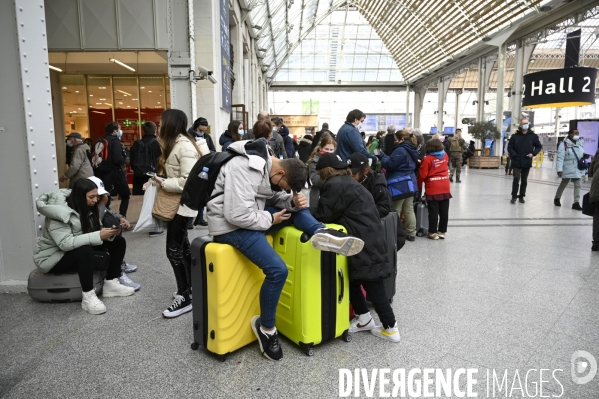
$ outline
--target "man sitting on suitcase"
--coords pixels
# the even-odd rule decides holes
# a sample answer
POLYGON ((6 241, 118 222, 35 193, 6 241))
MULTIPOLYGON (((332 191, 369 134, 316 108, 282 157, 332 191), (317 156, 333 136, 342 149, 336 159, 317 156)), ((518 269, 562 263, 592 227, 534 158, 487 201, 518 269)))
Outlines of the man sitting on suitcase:
POLYGON ((305 186, 307 178, 307 167, 298 159, 280 159, 269 154, 267 140, 262 138, 254 141, 240 141, 229 145, 228 150, 240 154, 229 161, 221 168, 212 193, 213 199, 207 204, 207 217, 209 232, 214 238, 215 242, 232 245, 263 271, 266 276, 260 291, 260 303, 261 315, 252 319, 251 326, 258 339, 263 355, 272 360, 280 360, 283 356, 275 325, 275 315, 278 302, 288 274, 287 265, 266 240, 266 234, 272 234, 285 226, 293 225, 305 233, 302 237, 302 243, 310 240, 313 246, 321 250, 336 252, 345 256, 350 256, 360 252, 363 246, 363 241, 335 230, 328 229, 321 223, 315 220, 308 210, 306 197, 298 192, 305 186), (291 195, 283 190, 292 191, 291 195))

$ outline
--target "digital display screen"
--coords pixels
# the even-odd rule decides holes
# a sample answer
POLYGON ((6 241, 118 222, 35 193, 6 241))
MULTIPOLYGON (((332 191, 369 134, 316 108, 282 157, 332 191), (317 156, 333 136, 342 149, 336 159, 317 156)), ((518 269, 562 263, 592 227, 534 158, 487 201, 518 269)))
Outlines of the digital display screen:
POLYGON ((599 121, 578 121, 577 127, 579 131, 580 137, 584 139, 584 144, 583 148, 585 154, 593 155, 594 156, 597 151, 599 142, 599 121))

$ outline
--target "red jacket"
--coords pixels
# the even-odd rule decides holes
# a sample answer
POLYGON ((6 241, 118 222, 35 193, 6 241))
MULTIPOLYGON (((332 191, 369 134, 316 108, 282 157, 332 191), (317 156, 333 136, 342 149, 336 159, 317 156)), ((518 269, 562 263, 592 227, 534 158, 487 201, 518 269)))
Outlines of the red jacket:
POLYGON ((450 193, 450 186, 448 168, 448 164, 449 158, 445 152, 442 159, 438 159, 435 155, 428 155, 423 159, 419 169, 418 184, 419 190, 422 191, 422 184, 425 183, 425 191, 426 195, 434 195, 450 193))

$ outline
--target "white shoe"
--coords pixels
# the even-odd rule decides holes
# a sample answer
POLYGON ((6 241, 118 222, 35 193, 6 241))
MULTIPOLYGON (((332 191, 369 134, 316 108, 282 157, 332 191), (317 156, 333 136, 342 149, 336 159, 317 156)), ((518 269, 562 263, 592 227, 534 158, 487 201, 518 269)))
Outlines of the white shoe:
POLYGON ((334 252, 346 256, 352 256, 358 254, 363 249, 364 243, 361 239, 347 235, 348 234, 332 229, 324 228, 317 231, 310 239, 310 241, 313 247, 321 251, 334 252))
POLYGON ((374 329, 377 327, 374 321, 369 313, 361 315, 356 315, 350 323, 349 332, 352 333, 363 331, 369 331, 374 329))
POLYGON ((106 297, 128 296, 132 295, 136 292, 134 288, 125 286, 120 283, 118 278, 110 280, 105 280, 103 288, 103 297, 108 298, 106 297))
POLYGON ((96 315, 106 313, 106 308, 102 301, 97 298, 96 294, 95 289, 90 290, 92 291, 82 293, 82 309, 88 312, 88 313, 96 315))
POLYGON ((399 343, 401 338, 397 326, 397 322, 393 328, 385 329, 381 326, 375 328, 370 331, 375 336, 395 343, 399 343))

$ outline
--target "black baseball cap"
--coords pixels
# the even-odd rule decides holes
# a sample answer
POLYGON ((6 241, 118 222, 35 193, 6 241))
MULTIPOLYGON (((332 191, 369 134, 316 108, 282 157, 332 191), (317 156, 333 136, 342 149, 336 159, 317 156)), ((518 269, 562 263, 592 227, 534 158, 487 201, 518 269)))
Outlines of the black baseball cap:
POLYGON ((351 169, 352 173, 355 173, 362 169, 364 166, 369 164, 369 158, 364 155, 358 152, 354 153, 349 157, 347 162, 351 169))
POLYGON ((83 139, 80 133, 76 132, 73 132, 66 136, 68 138, 75 138, 80 140, 84 140, 83 139))
POLYGON ((344 169, 348 167, 348 164, 342 161, 341 157, 333 153, 327 153, 322 155, 318 162, 317 161, 316 170, 320 170, 327 167, 331 167, 335 169, 344 169))

